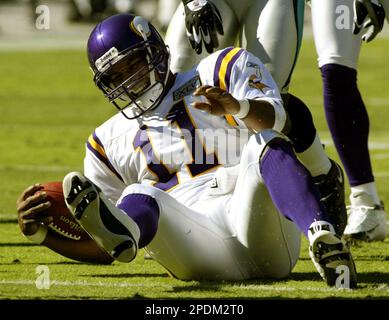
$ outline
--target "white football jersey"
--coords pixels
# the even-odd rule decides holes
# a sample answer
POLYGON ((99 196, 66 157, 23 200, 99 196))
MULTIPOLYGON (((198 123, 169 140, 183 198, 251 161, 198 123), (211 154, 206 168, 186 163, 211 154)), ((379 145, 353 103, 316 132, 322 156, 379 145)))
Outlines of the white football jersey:
POLYGON ((192 107, 192 103, 202 97, 193 97, 193 92, 200 85, 217 86, 227 91, 237 99, 243 98, 268 101, 276 108, 283 108, 276 84, 259 59, 243 49, 230 47, 214 53, 204 59, 191 70, 185 73, 178 73, 173 86, 161 101, 158 107, 136 119, 129 120, 119 113, 97 128, 88 139, 84 164, 85 175, 95 183, 113 202, 117 201, 126 186, 136 183, 151 185, 169 193, 179 201, 189 205, 195 201, 197 196, 211 181, 216 170, 221 167, 231 167, 239 163, 242 150, 252 133, 248 131, 243 121, 230 116, 215 116, 192 107))

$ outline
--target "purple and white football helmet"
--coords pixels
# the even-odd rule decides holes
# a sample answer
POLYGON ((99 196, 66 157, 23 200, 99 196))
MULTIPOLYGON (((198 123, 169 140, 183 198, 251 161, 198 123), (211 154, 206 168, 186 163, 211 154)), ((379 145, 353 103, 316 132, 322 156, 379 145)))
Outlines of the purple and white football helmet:
POLYGON ((89 63, 94 75, 94 82, 101 89, 108 100, 129 119, 136 118, 158 105, 163 96, 169 73, 170 54, 162 38, 154 27, 142 17, 129 14, 117 14, 104 20, 95 27, 88 40, 87 49, 89 63))

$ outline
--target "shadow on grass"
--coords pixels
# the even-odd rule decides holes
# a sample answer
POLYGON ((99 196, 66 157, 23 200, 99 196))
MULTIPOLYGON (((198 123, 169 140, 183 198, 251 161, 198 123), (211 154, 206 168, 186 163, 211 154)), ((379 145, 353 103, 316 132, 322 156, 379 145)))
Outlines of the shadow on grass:
POLYGON ((32 243, 0 243, 0 247, 26 247, 37 246, 41 246, 37 244, 30 242, 32 243))
MULTIPOLYGON (((209 287, 216 288, 221 287, 225 285, 244 285, 242 286, 251 285, 266 285, 278 283, 281 284, 291 280, 302 281, 320 281, 321 279, 317 272, 308 272, 306 273, 292 273, 289 277, 282 279, 267 279, 263 278, 259 279, 241 280, 243 281, 209 280, 183 280, 177 279, 185 283, 187 283, 195 281, 199 283, 195 285, 201 290, 209 290, 205 287, 209 287)), ((170 277, 168 273, 122 273, 118 274, 86 274, 81 276, 87 277, 106 278, 122 278, 129 277, 127 278, 141 277, 168 278, 170 277)), ((192 286, 186 286, 182 289, 190 288, 192 286)), ((182 287, 176 287, 179 289, 182 287)), ((192 289, 188 289, 189 291, 192 289)))
POLYGON ((358 261, 389 261, 389 255, 373 255, 375 256, 358 257, 355 258, 356 263, 358 263, 358 261))
MULTIPOLYGON (((354 256, 353 254, 354 260, 357 264, 358 262, 359 261, 389 261, 389 255, 380 255, 362 256, 354 256)), ((299 260, 304 261, 310 261, 312 260, 308 257, 300 257, 299 260)))
MULTIPOLYGON (((319 283, 323 281, 317 272, 301 272, 299 273, 293 273, 285 279, 257 279, 238 281, 199 281, 193 285, 185 286, 173 286, 172 289, 175 292, 185 293, 186 292, 194 292, 216 291, 221 293, 226 291, 223 288, 225 285, 243 287, 266 285, 272 285, 282 287, 284 284, 286 288, 291 285, 287 281, 314 281, 319 283)), ((372 289, 370 285, 380 285, 389 283, 389 273, 375 272, 366 272, 358 274, 359 289, 369 288, 372 289)), ((383 294, 382 298, 389 299, 389 296, 383 294)), ((374 296, 374 298, 380 298, 379 296, 374 296)), ((331 289, 328 287, 322 287, 325 288, 331 289)))
POLYGON ((0 217, 0 224, 15 223, 17 223, 18 222, 16 218, 4 218, 4 219, 0 217))
POLYGON ((379 284, 386 283, 384 284, 389 284, 389 270, 387 273, 379 272, 370 272, 358 273, 358 279, 359 283, 379 284))
POLYGON ((18 265, 16 264, 23 265, 37 265, 41 264, 46 265, 74 265, 78 264, 80 265, 85 264, 93 266, 95 266, 95 264, 90 264, 79 262, 73 261, 53 262, 43 262, 45 263, 37 262, 25 262, 21 261, 18 259, 17 259, 12 262, 0 263, 0 266, 5 265, 18 265))
POLYGON ((231 286, 244 287, 264 285, 275 285, 282 286, 283 284, 288 285, 287 282, 291 280, 302 281, 304 280, 309 281, 321 281, 320 276, 315 272, 310 273, 293 273, 288 277, 283 279, 267 278, 252 279, 248 280, 236 281, 199 281, 193 285, 185 286, 173 286, 173 291, 176 292, 210 291, 225 292, 224 286, 231 286))
POLYGON ((136 277, 155 278, 167 278, 170 276, 166 273, 122 273, 120 274, 84 274, 80 276, 85 277, 104 278, 132 278, 136 277))

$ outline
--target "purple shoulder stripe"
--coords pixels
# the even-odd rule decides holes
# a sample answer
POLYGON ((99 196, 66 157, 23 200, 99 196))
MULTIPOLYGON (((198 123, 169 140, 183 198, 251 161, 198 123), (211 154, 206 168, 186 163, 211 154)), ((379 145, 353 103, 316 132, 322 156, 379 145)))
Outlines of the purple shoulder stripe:
POLYGON ((91 135, 86 143, 86 146, 96 157, 98 159, 106 165, 121 181, 123 181, 122 177, 120 175, 115 169, 108 159, 107 154, 106 156, 105 150, 100 140, 97 136, 95 132, 94 131, 92 135, 91 135))
POLYGON ((213 79, 214 81, 214 86, 220 87, 220 85, 219 74, 222 63, 222 62, 225 57, 234 47, 229 47, 225 49, 219 54, 215 66, 213 79))

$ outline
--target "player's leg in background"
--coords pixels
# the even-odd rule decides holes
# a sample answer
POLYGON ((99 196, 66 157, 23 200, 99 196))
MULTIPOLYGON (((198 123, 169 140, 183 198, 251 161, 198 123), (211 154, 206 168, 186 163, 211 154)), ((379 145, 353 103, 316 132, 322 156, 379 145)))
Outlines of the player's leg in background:
POLYGON ((176 10, 181 2, 181 0, 158 0, 158 7, 157 18, 159 26, 164 30, 166 30, 176 10))
MULTIPOLYGON (((303 30, 304 8, 304 1, 300 0, 287 1, 277 0, 270 1, 256 1, 248 13, 244 23, 242 35, 242 42, 243 46, 256 55, 263 61, 271 73, 284 97, 286 108, 291 117, 298 119, 301 110, 309 113, 309 110, 301 100, 294 97, 288 97, 288 88, 301 44, 303 30)), ((293 139, 297 151, 300 159, 312 174, 314 176, 328 173, 331 167, 331 164, 321 145, 320 141, 316 134, 316 130, 308 130, 302 135, 297 136, 293 139)), ((311 123, 299 123, 295 125, 309 128, 311 123)), ((309 122, 313 118, 308 118, 309 122)))
POLYGON ((369 124, 368 114, 357 85, 357 65, 361 43, 361 35, 352 35, 353 7, 353 0, 339 0, 331 1, 311 0, 313 31, 323 83, 324 107, 327 121, 335 146, 347 174, 351 188, 349 218, 348 225, 345 231, 346 235, 367 240, 382 240, 387 235, 386 215, 381 205, 373 175, 368 146, 369 124))
POLYGON ((260 58, 272 75, 281 92, 287 90, 289 79, 296 61, 301 42, 303 17, 304 13, 304 6, 300 7, 305 1, 300 1, 266 0, 260 1, 251 1, 252 4, 243 17, 240 37, 240 41, 243 47, 255 55, 260 58))
MULTIPOLYGON (((169 46, 171 54, 171 70, 174 72, 180 72, 189 70, 191 67, 210 54, 203 48, 202 54, 198 55, 196 53, 192 48, 186 34, 185 21, 184 7, 182 3, 180 3, 168 27, 165 39, 165 43, 169 46)), ((239 27, 235 14, 225 0, 211 0, 219 10, 221 14, 223 22, 224 33, 223 37, 218 34, 219 45, 219 49, 234 45, 239 27)))
POLYGON ((341 234, 345 226, 346 216, 346 209, 344 201, 344 189, 343 184, 339 182, 338 177, 342 175, 341 168, 329 159, 323 148, 319 137, 316 131, 310 111, 303 101, 288 93, 288 88, 298 56, 302 41, 305 1, 301 0, 286 1, 278 0, 270 1, 254 1, 244 20, 241 37, 242 45, 259 57, 269 69, 283 95, 285 107, 293 124, 288 136, 292 141, 298 157, 316 179, 324 203, 330 213, 338 218, 341 234))
POLYGON ((335 233, 332 220, 321 203, 318 191, 310 174, 297 158, 290 143, 285 137, 273 130, 264 130, 251 137, 243 152, 240 164, 240 170, 235 190, 229 206, 229 219, 231 227, 235 230, 237 237, 247 249, 251 258, 257 264, 251 276, 283 277, 290 273, 298 259, 300 242, 299 237, 301 231, 310 239, 310 253, 315 266, 329 285, 334 285, 336 276, 335 267, 339 265, 347 265, 352 273, 351 285, 355 285, 355 273, 351 256, 345 244, 335 233))

